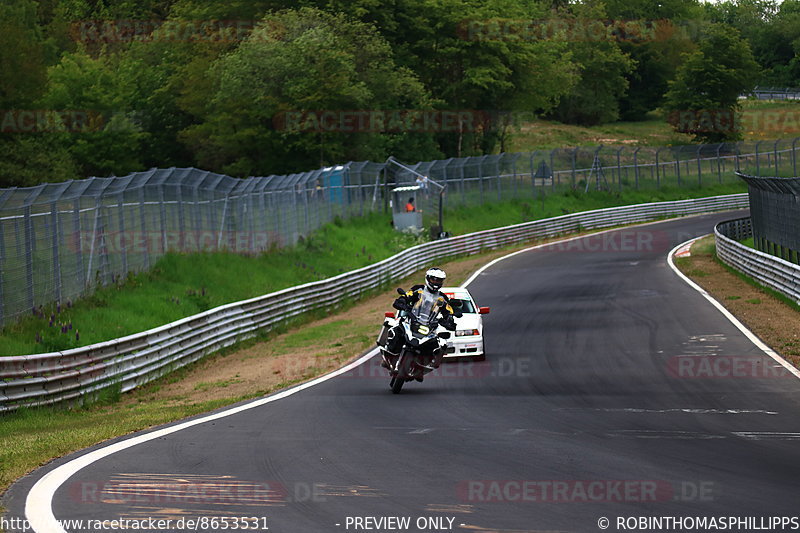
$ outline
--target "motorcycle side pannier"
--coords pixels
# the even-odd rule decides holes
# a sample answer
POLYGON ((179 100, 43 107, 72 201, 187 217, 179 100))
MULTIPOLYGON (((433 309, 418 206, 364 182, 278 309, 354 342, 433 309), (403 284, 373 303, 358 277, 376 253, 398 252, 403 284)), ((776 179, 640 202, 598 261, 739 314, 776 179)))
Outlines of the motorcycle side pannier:
POLYGON ((385 347, 387 343, 388 338, 388 334, 390 327, 388 321, 385 321, 383 324, 376 342, 379 347, 385 347))

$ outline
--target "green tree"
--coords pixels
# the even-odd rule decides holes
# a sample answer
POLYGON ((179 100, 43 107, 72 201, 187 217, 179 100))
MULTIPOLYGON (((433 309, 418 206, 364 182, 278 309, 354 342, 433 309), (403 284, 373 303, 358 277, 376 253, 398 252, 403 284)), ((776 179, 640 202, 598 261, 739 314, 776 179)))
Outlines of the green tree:
POLYGON ((342 11, 376 26, 392 47, 397 63, 412 70, 423 83, 435 101, 437 109, 452 110, 477 110, 487 118, 476 127, 437 134, 437 139, 443 152, 450 156, 458 156, 491 153, 499 147, 502 152, 512 121, 505 120, 517 116, 531 116, 550 111, 577 80, 577 71, 564 42, 540 38, 527 30, 525 23, 548 18, 550 7, 538 2, 514 0, 398 0, 392 3, 373 0, 312 0, 319 8, 342 11))
POLYGON ((602 4, 596 3, 575 4, 559 12, 562 18, 573 28, 583 28, 587 30, 568 40, 568 48, 579 69, 580 79, 566 95, 562 96, 551 116, 563 122, 589 126, 614 121, 619 118, 619 101, 624 95, 629 83, 626 77, 633 69, 636 64, 621 49, 613 33, 613 25, 604 26, 607 19, 602 4), (605 28, 604 33, 599 30, 605 28))
POLYGON ((336 111, 412 109, 430 108, 429 100, 423 87, 411 72, 394 64, 390 48, 372 26, 340 16, 306 8, 295 11, 285 11, 266 17, 253 34, 234 51, 221 57, 207 72, 213 83, 209 96, 202 102, 197 98, 185 98, 192 106, 193 112, 202 114, 202 123, 188 127, 181 136, 195 154, 199 165, 237 175, 292 172, 312 166, 362 159, 381 159, 402 146, 403 141, 410 142, 423 157, 437 154, 429 134, 409 132, 398 134, 364 131, 362 127, 336 122, 336 111), (317 127, 315 120, 324 111, 334 112, 333 126, 317 127))
POLYGON ((94 59, 82 51, 64 55, 59 63, 49 69, 49 83, 48 90, 41 100, 43 106, 52 110, 82 113, 88 118, 84 127, 70 128, 69 150, 75 159, 82 175, 95 175, 122 174, 141 169, 142 164, 139 158, 141 142, 146 135, 136 121, 126 100, 126 89, 117 64, 118 56, 101 57, 94 59))
POLYGON ((0 79, 0 187, 29 186, 46 181, 56 182, 77 177, 75 165, 64 147, 62 135, 29 128, 33 122, 23 118, 37 115, 36 101, 45 91, 47 86, 46 61, 47 52, 39 22, 38 5, 31 0, 9 0, 0 5, 0 70, 3 74, 0 79))
POLYGON ((738 32, 732 27, 721 24, 712 24, 706 30, 697 50, 689 54, 678 70, 676 79, 671 82, 666 98, 665 109, 671 113, 671 122, 676 132, 693 133, 698 142, 716 142, 739 139, 741 134, 733 126, 733 114, 739 109, 738 95, 753 89, 760 68, 754 59, 748 43, 739 37, 738 32))
POLYGON ((38 25, 37 4, 30 0, 10 0, 0 5, 0 70, 3 74, 0 78, 0 110, 10 107, 30 105, 43 93, 46 85, 46 69, 41 31, 38 25))
POLYGON ((621 50, 631 58, 635 66, 626 76, 629 84, 626 93, 620 100, 620 118, 624 120, 643 120, 649 112, 661 106, 670 80, 674 79, 676 70, 682 61, 682 55, 697 48, 693 41, 705 16, 701 4, 696 0, 605 0, 608 17, 620 24, 640 24, 644 32, 634 32, 631 38, 622 38, 619 43, 621 50))

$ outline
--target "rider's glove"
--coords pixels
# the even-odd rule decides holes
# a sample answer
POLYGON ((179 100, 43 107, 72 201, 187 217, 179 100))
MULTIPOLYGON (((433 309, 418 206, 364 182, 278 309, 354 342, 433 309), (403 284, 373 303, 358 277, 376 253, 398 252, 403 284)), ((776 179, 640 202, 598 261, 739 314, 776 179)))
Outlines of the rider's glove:
POLYGON ((448 317, 440 321, 440 325, 441 325, 446 329, 450 331, 454 331, 456 330, 456 326, 455 322, 452 317, 448 317))
POLYGON ((394 301, 393 306, 396 309, 403 311, 407 311, 411 308, 406 298, 404 297, 399 297, 394 301))

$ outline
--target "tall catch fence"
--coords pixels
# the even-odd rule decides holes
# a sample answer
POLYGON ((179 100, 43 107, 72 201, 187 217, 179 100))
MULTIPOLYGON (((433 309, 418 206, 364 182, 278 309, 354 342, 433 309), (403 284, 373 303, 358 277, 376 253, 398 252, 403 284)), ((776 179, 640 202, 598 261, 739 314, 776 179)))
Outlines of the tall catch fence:
POLYGON ((800 177, 763 177, 737 172, 737 175, 747 182, 752 224, 752 235, 755 247, 762 252, 776 256, 796 264, 800 264, 800 177))
POLYGON ((756 86, 749 95, 743 95, 746 97, 751 95, 760 100, 796 100, 800 99, 800 88, 786 88, 766 87, 756 86))
MULTIPOLYGON (((0 189, 0 327, 47 304, 69 301, 129 274, 149 268, 166 252, 224 251, 255 254, 273 247, 289 245, 337 217, 344 218, 388 210, 391 189, 399 185, 413 185, 421 175, 445 186, 444 207, 478 206, 488 202, 531 199, 567 191, 657 189, 668 186, 685 187, 736 181, 734 170, 773 169, 778 173, 796 172, 799 138, 786 140, 662 147, 584 147, 448 159, 407 164, 410 171, 386 163, 354 162, 296 174, 239 179, 192 168, 154 169, 121 177, 92 178, 26 188, 0 189)), ((422 203, 427 213, 435 213, 433 191, 422 203)))

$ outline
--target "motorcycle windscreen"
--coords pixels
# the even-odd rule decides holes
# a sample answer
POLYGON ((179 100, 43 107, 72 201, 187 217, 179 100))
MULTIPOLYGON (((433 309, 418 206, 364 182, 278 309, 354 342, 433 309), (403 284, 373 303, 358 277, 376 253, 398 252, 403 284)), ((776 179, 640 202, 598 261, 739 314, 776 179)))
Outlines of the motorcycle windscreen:
POLYGON ((433 294, 426 290, 421 292, 420 297, 412 310, 412 312, 422 324, 431 324, 437 316, 440 310, 444 305, 444 300, 441 296, 433 294))

